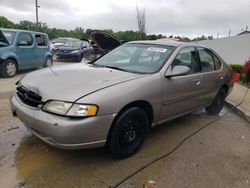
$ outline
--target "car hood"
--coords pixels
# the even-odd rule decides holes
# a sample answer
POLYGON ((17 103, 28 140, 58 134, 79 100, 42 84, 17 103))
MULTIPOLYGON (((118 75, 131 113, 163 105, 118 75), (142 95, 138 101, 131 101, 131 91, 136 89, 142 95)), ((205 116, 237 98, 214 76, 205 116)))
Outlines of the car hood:
POLYGON ((111 69, 103 67, 99 67, 91 65, 79 64, 74 65, 60 65, 56 67, 43 69, 30 73, 23 77, 19 83, 19 84, 41 96, 43 101, 52 100, 75 101, 80 98, 102 89, 107 88, 120 83, 139 78, 145 76, 145 75, 130 73, 111 69))
POLYGON ((115 37, 103 31, 95 30, 96 31, 92 31, 90 35, 91 40, 95 42, 100 48, 106 51, 108 51, 112 50, 117 47, 121 45, 122 44, 119 40, 115 39, 115 37))

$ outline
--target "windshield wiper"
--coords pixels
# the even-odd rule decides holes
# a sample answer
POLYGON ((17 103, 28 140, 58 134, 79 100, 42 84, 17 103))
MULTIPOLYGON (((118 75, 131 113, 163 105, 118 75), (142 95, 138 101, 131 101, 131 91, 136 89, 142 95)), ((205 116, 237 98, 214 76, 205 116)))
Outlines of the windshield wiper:
POLYGON ((117 67, 113 66, 103 66, 107 68, 123 71, 128 72, 130 72, 128 70, 117 67))

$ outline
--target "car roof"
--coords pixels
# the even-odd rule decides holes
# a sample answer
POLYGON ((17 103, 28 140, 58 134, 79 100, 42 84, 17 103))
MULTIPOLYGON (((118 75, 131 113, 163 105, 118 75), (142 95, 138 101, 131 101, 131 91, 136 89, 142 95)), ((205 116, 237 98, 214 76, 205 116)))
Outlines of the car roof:
POLYGON ((40 34, 47 35, 46 33, 39 32, 28 30, 15 29, 1 28, 0 29, 2 31, 6 31, 19 32, 27 32, 36 34, 40 34))
POLYGON ((146 44, 150 44, 161 45, 170 46, 174 46, 176 47, 181 45, 185 43, 184 42, 180 42, 169 39, 162 39, 160 40, 146 40, 136 41, 126 42, 129 43, 133 43, 146 44))
POLYGON ((208 48, 204 45, 193 43, 185 42, 181 42, 170 39, 166 39, 168 38, 164 39, 152 40, 144 40, 136 41, 126 42, 129 43, 142 44, 146 44, 161 45, 177 47, 181 46, 184 47, 193 46, 197 47, 201 47, 208 48))

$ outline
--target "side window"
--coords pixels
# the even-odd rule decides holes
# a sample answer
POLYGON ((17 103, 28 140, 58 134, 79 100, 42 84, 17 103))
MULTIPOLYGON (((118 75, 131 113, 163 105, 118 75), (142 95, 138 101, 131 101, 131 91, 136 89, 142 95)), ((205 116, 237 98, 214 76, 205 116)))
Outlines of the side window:
POLYGON ((215 70, 219 70, 221 67, 221 63, 218 57, 214 54, 213 55, 215 66, 215 70))
POLYGON ((172 67, 179 65, 186 66, 190 68, 191 72, 191 73, 195 73, 200 72, 200 68, 199 63, 197 59, 197 56, 196 51, 194 47, 185 47, 180 51, 172 63, 172 67))
POLYGON ((37 46, 47 46, 47 39, 44 35, 36 34, 35 37, 36 42, 37 46))
POLYGON ((18 37, 18 42, 21 43, 19 42, 23 43, 22 46, 31 46, 33 44, 33 40, 31 34, 27 33, 20 33, 18 37))
POLYGON ((214 71, 214 63, 211 51, 205 48, 198 48, 198 51, 200 59, 202 72, 207 72, 214 71))

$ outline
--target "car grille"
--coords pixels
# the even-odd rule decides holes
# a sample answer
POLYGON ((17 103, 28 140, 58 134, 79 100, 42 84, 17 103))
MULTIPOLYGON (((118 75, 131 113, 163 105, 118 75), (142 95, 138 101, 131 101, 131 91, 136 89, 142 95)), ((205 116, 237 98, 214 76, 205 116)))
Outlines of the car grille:
POLYGON ((32 107, 36 107, 41 104, 43 104, 42 99, 42 97, 31 91, 22 86, 18 86, 20 87, 17 87, 17 89, 16 93, 18 97, 21 101, 22 102, 27 105, 32 107))
POLYGON ((67 53, 67 54, 71 52, 70 50, 60 50, 60 53, 67 53))

